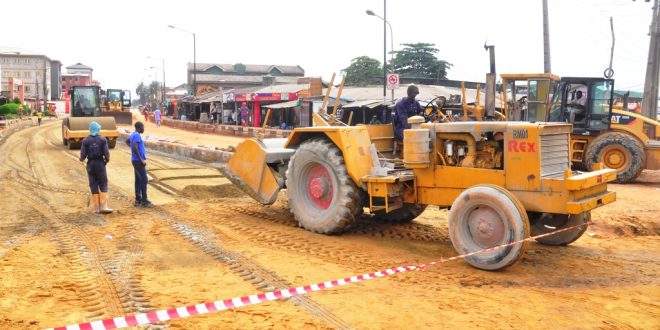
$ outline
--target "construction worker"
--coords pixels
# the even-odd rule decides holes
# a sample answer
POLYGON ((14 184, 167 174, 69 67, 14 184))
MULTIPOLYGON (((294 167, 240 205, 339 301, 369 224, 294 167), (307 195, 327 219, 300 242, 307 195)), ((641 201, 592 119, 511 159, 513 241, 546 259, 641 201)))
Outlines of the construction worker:
POLYGON ((43 118, 43 114, 42 110, 39 109, 37 113, 38 126, 42 125, 41 124, 42 118, 43 118))
POLYGON ((422 109, 419 103, 416 99, 416 97, 419 93, 418 86, 410 85, 407 89, 407 98, 403 98, 396 103, 393 121, 395 131, 394 134, 396 140, 403 140, 403 130, 411 127, 407 120, 408 118, 422 113, 422 109))
POLYGON ((110 159, 108 143, 105 137, 100 136, 101 125, 94 121, 89 124, 90 135, 83 139, 80 154, 80 161, 82 162, 87 158, 87 166, 86 166, 90 187, 95 208, 95 213, 112 213, 112 209, 108 208, 107 201, 108 183, 106 171, 106 165, 110 159))
POLYGON ((131 158, 132 164, 134 168, 135 182, 135 199, 134 206, 152 208, 155 206, 147 199, 147 189, 148 179, 146 169, 146 152, 144 142, 141 136, 144 132, 144 124, 139 121, 135 123, 135 131, 129 137, 128 142, 132 153, 131 158))
POLYGON ((407 98, 403 98, 396 103, 393 115, 392 122, 394 126, 394 154, 400 153, 403 156, 403 133, 404 129, 408 129, 412 126, 408 122, 408 118, 423 113, 421 106, 416 98, 419 92, 418 86, 410 85, 407 89, 407 98))

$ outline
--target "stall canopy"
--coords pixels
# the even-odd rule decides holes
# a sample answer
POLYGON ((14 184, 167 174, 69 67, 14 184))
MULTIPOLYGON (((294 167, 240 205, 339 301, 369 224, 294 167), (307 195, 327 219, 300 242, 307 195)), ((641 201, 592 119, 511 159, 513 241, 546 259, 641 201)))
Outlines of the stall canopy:
POLYGON ((293 100, 295 101, 290 101, 279 103, 266 105, 265 107, 267 108, 274 109, 278 109, 289 108, 299 106, 299 101, 297 100, 293 100))

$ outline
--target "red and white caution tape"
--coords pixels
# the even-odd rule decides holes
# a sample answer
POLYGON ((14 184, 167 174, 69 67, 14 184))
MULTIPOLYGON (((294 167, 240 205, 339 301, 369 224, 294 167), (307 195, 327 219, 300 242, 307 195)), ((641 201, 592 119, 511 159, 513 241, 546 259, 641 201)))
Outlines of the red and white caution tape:
POLYGON ((488 252, 528 241, 532 241, 539 238, 551 236, 558 233, 573 229, 590 224, 586 223, 580 225, 568 227, 548 233, 531 237, 518 241, 449 258, 417 265, 397 267, 332 281, 322 282, 314 284, 262 293, 205 303, 161 310, 102 320, 52 328, 46 330, 109 330, 149 324, 231 309, 273 301, 331 288, 378 278, 414 270, 424 270, 426 267, 464 258, 480 253, 488 252))

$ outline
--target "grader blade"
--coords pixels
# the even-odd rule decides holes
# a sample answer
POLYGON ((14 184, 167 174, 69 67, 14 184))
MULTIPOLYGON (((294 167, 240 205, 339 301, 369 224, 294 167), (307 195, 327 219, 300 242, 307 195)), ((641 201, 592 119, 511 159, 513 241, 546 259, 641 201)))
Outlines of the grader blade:
POLYGON ((275 170, 276 166, 286 161, 290 158, 294 151, 293 149, 287 149, 283 147, 286 139, 268 139, 262 140, 252 139, 248 139, 239 144, 234 154, 227 164, 219 170, 234 184, 254 199, 263 204, 268 205, 272 204, 276 201, 279 190, 284 186, 284 179, 282 175, 275 170))

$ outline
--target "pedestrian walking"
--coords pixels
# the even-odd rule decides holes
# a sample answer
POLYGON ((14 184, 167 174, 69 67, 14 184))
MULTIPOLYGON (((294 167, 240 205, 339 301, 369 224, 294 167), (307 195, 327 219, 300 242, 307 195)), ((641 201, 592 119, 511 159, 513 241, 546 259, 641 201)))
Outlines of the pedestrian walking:
POLYGON ((161 119, 161 111, 158 107, 154 112, 154 120, 157 127, 160 127, 161 119))
POLYGON ((147 189, 148 179, 146 169, 146 150, 141 136, 144 132, 144 124, 139 121, 135 123, 135 131, 130 135, 128 140, 131 150, 131 160, 134 168, 135 182, 135 199, 134 206, 139 206, 151 208, 155 206, 147 199, 147 189))
POLYGON ((148 103, 144 108, 144 112, 143 112, 145 120, 145 122, 148 122, 148 117, 150 110, 150 106, 148 103))
POLYGON ((41 124, 41 123, 43 116, 43 112, 40 110, 38 110, 37 114, 38 126, 42 125, 41 124))
POLYGON ((218 122, 218 114, 217 109, 214 102, 213 104, 212 102, 211 106, 210 113, 212 117, 213 123, 213 124, 217 124, 218 122))
POLYGON ((112 213, 113 210, 109 208, 107 203, 108 183, 106 169, 106 165, 110 159, 109 149, 107 139, 100 135, 101 125, 94 121, 90 123, 89 127, 90 135, 84 138, 82 142, 79 161, 83 162, 87 158, 87 163, 86 168, 88 176, 89 184, 95 208, 95 213, 99 213, 103 214, 112 213))
POLYGON ((243 127, 247 127, 248 125, 249 109, 246 102, 242 102, 241 108, 240 109, 240 113, 241 123, 243 127))

